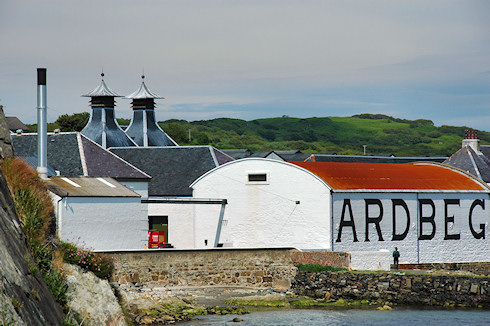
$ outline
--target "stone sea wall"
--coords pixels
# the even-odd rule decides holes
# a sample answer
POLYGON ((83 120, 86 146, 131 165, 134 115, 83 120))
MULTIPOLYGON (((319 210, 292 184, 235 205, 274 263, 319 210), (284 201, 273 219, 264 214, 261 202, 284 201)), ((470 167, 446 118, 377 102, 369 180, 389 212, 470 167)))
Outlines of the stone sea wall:
POLYGON ((152 250, 128 252, 106 252, 115 258, 117 268, 112 280, 122 285, 128 283, 139 284, 147 286, 196 286, 225 285, 260 287, 288 287, 296 272, 291 256, 294 249, 215 249, 211 250, 152 250))
POLYGON ((322 272, 317 273, 298 271, 295 279, 292 283, 292 289, 296 294, 309 296, 315 298, 337 298, 357 300, 376 300, 380 299, 403 305, 458 306, 469 307, 490 308, 490 278, 484 277, 443 276, 421 275, 381 274, 363 274, 347 272, 343 273, 322 272))
POLYGON ((490 275, 490 262, 474 262, 472 263, 435 263, 413 264, 399 264, 399 268, 406 270, 412 269, 425 270, 435 270, 458 271, 464 271, 469 272, 480 275, 490 275))
POLYGON ((342 267, 349 268, 351 259, 350 254, 345 252, 318 251, 296 251, 292 253, 292 259, 295 263, 308 264, 316 264, 320 265, 338 267, 342 267))

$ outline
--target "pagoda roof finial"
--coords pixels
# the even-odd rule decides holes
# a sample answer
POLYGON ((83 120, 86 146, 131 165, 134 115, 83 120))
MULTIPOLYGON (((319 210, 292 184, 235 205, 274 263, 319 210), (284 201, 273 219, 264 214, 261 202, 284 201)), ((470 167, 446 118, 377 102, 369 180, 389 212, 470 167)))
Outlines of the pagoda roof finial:
POLYGON ((86 94, 80 96, 85 97, 123 97, 123 96, 111 90, 106 84, 104 80, 105 73, 104 75, 104 73, 102 69, 101 76, 101 83, 92 91, 86 94))
POLYGON ((124 97, 124 98, 129 99, 164 99, 164 97, 162 97, 150 91, 145 84, 144 79, 145 77, 144 72, 144 70, 142 76, 141 74, 142 82, 139 88, 134 92, 124 97))

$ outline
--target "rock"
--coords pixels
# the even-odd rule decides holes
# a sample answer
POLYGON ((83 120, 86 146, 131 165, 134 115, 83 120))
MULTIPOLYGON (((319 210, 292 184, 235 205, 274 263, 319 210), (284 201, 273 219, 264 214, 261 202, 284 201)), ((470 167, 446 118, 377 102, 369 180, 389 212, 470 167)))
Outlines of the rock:
POLYGON ((479 286, 476 284, 471 284, 470 292, 475 294, 479 292, 479 286))
POLYGON ((394 309, 388 305, 385 305, 381 307, 376 308, 378 309, 376 310, 380 310, 387 311, 394 309))
POLYGON ((236 317, 234 318, 233 318, 231 322, 242 322, 243 320, 243 319, 236 317))
POLYGON ((97 278, 92 272, 84 271, 80 267, 64 263, 63 267, 66 272, 68 288, 67 294, 68 300, 68 305, 71 310, 80 320, 84 320, 83 325, 91 325, 95 326, 102 325, 108 325, 121 326, 126 325, 123 313, 119 305, 111 287, 108 281, 97 278))
POLYGON ((0 158, 14 157, 13 150, 12 139, 6 121, 3 109, 3 108, 0 104, 0 158))

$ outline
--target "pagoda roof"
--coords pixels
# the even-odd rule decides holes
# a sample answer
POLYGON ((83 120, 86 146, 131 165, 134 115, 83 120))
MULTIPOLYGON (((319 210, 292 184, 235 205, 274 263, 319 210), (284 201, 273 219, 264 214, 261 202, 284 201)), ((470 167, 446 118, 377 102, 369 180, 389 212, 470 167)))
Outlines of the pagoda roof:
POLYGON ((134 92, 129 95, 128 95, 123 98, 132 99, 164 99, 164 97, 162 97, 154 93, 149 90, 144 82, 144 80, 145 76, 143 74, 142 78, 143 80, 139 88, 134 92))
POLYGON ((81 96, 84 97, 123 97, 123 96, 111 90, 106 84, 103 78, 105 74, 101 74, 102 78, 101 83, 92 91, 87 94, 81 96))

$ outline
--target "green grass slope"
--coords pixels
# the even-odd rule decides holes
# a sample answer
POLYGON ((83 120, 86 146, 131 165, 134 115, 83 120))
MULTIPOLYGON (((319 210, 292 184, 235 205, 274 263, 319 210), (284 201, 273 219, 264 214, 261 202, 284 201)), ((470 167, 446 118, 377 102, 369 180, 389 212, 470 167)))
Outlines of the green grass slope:
MULTIPOLYGON (((363 154, 363 145, 367 145, 365 153, 375 155, 393 154, 397 156, 449 156, 460 148, 466 127, 441 126, 436 128, 431 120, 405 120, 377 114, 363 114, 350 117, 316 117, 304 119, 288 117, 261 119, 249 121, 227 118, 188 122, 184 120, 167 120, 158 124, 175 140, 181 145, 192 144, 211 144, 221 149, 232 148, 248 148, 254 151, 265 150, 279 150, 292 149, 318 153, 357 154, 363 154)), ((484 145, 490 143, 490 133, 481 130, 478 135, 484 145)))
MULTIPOLYGON (((432 121, 423 119, 413 120, 400 119, 380 114, 361 114, 350 117, 315 117, 304 119, 285 116, 276 118, 259 119, 248 121, 238 119, 224 118, 189 122, 175 119, 159 122, 162 129, 181 145, 202 145, 211 144, 220 149, 247 148, 253 151, 282 150, 301 150, 305 152, 346 154, 357 155, 363 154, 364 144, 368 155, 380 155, 393 154, 397 156, 449 156, 460 148, 465 129, 472 129, 467 127, 435 126, 432 121)), ((56 122, 48 124, 49 132, 59 127, 63 131, 73 131, 81 129, 80 126, 85 124, 88 118, 88 113, 77 113, 71 116, 64 115, 59 117, 56 122)), ((478 136, 483 144, 490 144, 490 132, 479 131, 478 136)), ((129 124, 130 119, 117 119, 122 126, 129 124)), ((36 125, 28 125, 32 131, 36 131, 36 125)))

